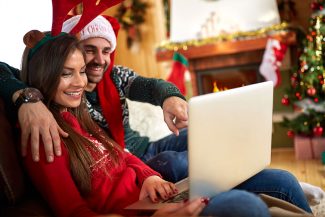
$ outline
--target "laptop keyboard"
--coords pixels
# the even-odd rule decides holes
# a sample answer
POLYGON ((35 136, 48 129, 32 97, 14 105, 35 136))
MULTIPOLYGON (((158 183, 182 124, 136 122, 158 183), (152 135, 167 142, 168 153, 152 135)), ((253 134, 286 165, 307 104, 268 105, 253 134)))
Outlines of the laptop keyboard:
POLYGON ((189 190, 188 190, 181 192, 173 197, 168 199, 168 200, 163 201, 163 203, 176 203, 184 201, 184 200, 189 198, 189 190))

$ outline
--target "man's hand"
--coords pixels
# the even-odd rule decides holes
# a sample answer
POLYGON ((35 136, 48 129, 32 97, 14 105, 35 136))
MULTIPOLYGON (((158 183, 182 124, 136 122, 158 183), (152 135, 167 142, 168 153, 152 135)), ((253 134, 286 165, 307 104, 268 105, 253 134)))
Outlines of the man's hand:
POLYGON ((158 176, 151 176, 147 178, 146 178, 142 186, 139 197, 139 200, 141 200, 148 196, 149 196, 152 201, 155 202, 159 202, 158 198, 165 200, 176 194, 178 192, 175 185, 173 183, 166 181, 162 179, 158 176))
POLYGON ((173 96, 168 98, 163 102, 162 110, 163 108, 164 120, 168 127, 174 134, 178 136, 179 134, 179 130, 188 126, 188 107, 187 102, 182 99, 178 97, 173 96))
POLYGON ((40 135, 41 135, 45 150, 46 157, 48 162, 52 162, 54 159, 53 148, 56 155, 59 156, 61 155, 61 146, 60 136, 66 137, 69 135, 61 129, 54 118, 52 114, 41 101, 34 103, 25 103, 19 108, 18 113, 18 117, 21 128, 22 133, 21 137, 22 149, 22 155, 26 156, 27 151, 27 147, 29 136, 31 140, 31 148, 32 156, 34 161, 39 161, 39 139, 40 135))
POLYGON ((156 217, 161 216, 167 217, 168 215, 169 217, 176 216, 174 217, 181 216, 198 216, 206 205, 208 200, 202 198, 198 198, 190 202, 179 203, 167 204, 162 208, 156 211, 153 215, 153 217, 156 216, 156 217))

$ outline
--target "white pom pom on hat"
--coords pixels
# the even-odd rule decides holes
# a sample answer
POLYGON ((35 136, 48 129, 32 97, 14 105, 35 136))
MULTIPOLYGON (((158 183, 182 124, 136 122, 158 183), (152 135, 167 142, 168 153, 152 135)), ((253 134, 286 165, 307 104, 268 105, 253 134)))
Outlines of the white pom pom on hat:
MULTIPOLYGON (((80 32, 80 40, 85 40, 90 38, 99 37, 103 38, 110 42, 111 46, 111 48, 110 52, 114 51, 116 47, 116 37, 112 27, 108 20, 107 20, 102 16, 97 16, 97 17, 84 27, 80 32)), ((64 32, 69 33, 78 22, 79 22, 81 15, 76 15, 67 20, 63 23, 62 32, 64 32)))

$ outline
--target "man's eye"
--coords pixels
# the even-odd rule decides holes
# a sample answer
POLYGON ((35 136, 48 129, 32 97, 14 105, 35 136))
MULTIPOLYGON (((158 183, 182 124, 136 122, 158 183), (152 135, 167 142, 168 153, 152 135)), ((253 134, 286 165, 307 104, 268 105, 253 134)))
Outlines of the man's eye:
POLYGON ((94 50, 88 49, 86 49, 85 52, 88 53, 94 53, 94 50))

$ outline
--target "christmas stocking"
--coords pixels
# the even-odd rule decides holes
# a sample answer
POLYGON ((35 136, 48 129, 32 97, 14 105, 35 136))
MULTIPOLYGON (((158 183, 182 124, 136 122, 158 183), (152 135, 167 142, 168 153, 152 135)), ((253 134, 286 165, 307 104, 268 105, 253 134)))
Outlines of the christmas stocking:
POLYGON ((274 85, 274 86, 278 86, 281 82, 281 80, 280 67, 284 58, 287 49, 287 45, 283 43, 276 39, 269 38, 267 42, 266 48, 264 53, 262 62, 259 69, 260 72, 264 77, 267 80, 273 81, 274 85))
POLYGON ((175 52, 173 58, 173 64, 171 72, 167 80, 168 81, 173 83, 179 88, 180 92, 184 95, 186 94, 185 81, 185 72, 187 71, 188 65, 189 65, 187 60, 182 54, 175 52))

